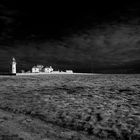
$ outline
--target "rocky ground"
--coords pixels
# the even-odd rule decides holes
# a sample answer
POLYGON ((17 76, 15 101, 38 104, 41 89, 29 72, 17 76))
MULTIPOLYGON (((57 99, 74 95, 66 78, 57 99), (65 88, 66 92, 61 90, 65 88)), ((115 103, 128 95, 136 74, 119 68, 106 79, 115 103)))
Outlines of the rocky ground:
POLYGON ((4 77, 0 77, 0 140, 70 140, 94 140, 92 139, 101 140, 136 140, 140 139, 140 75, 95 75, 91 76, 69 75, 48 75, 46 76, 32 76, 4 77))

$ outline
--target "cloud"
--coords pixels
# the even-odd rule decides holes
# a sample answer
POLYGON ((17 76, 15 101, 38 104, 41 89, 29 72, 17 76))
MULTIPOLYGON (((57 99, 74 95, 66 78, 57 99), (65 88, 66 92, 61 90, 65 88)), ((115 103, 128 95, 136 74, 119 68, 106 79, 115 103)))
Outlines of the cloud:
POLYGON ((100 64, 102 65, 106 65, 107 68, 109 64, 110 65, 118 65, 123 64, 126 62, 130 62, 140 60, 139 51, 140 53, 140 48, 138 47, 140 39, 139 34, 140 26, 128 26, 121 24, 123 25, 121 25, 114 27, 106 27, 105 30, 100 30, 100 28, 92 31, 88 31, 90 32, 86 34, 81 35, 83 36, 78 36, 72 37, 70 42, 66 42, 70 45, 71 43, 71 47, 76 50, 79 50, 79 54, 85 54, 79 59, 81 59, 85 64, 84 59, 92 62, 93 60, 93 64, 94 66, 94 61, 96 65, 100 64))
POLYGON ((12 9, 6 6, 6 4, 0 4, 0 10, 1 8, 0 13, 0 41, 9 39, 13 37, 12 35, 14 32, 15 26, 17 25, 16 20, 16 16, 17 18, 18 11, 14 9, 12 9))
POLYGON ((25 69, 29 69, 36 64, 51 65, 57 69, 73 69, 79 71, 84 71, 88 72, 95 71, 104 71, 108 70, 112 71, 113 69, 117 71, 117 70, 122 69, 129 69, 133 70, 138 69, 139 71, 140 55, 140 46, 139 48, 140 40, 140 25, 135 26, 123 24, 116 24, 112 26, 107 25, 103 28, 98 27, 97 29, 88 30, 84 33, 79 34, 75 34, 69 37, 65 37, 60 41, 50 41, 38 42, 30 43, 32 42, 24 43, 20 43, 16 44, 12 47, 5 48, 4 46, 0 48, 0 54, 1 58, 0 65, 2 66, 4 61, 7 67, 9 66, 9 62, 12 56, 15 56, 18 62, 18 70, 25 69))

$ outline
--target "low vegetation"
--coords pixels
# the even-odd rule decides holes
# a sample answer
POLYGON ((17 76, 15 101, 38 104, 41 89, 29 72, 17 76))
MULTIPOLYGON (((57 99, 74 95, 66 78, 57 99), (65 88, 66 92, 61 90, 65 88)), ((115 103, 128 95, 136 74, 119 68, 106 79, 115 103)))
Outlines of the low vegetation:
MULTIPOLYGON (((52 139, 56 139, 81 140, 91 139, 116 140, 136 140, 140 139, 140 75, 102 75, 84 76, 76 75, 47 75, 47 76, 13 77, 0 77, 0 109, 3 111, 14 114, 14 116, 11 120, 15 120, 19 127, 22 127, 22 131, 28 132, 28 134, 33 134, 40 137, 37 139, 45 140, 45 137, 52 139), (14 119, 20 117, 18 116, 22 116, 22 119, 14 119), (41 121, 41 123, 37 123, 37 121, 41 121), (49 127, 51 125, 54 127, 49 127)), ((9 130, 7 130, 8 136, 11 135, 11 137, 17 137, 17 139, 24 139, 26 136, 15 134, 9 130)), ((32 138, 27 137, 27 140, 32 138)), ((5 130, 1 129, 0 131, 5 130)))

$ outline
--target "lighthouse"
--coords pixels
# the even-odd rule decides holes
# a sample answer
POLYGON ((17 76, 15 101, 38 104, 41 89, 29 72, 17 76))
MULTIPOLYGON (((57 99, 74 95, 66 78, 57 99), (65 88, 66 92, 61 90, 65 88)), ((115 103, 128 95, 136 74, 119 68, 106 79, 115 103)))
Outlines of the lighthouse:
POLYGON ((16 62, 15 58, 12 58, 12 74, 16 74, 16 62))

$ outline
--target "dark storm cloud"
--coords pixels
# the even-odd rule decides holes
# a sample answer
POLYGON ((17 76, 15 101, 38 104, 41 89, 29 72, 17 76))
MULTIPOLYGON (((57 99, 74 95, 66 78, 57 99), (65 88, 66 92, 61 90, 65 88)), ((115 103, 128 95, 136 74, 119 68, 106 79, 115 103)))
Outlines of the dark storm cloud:
MULTIPOLYGON (((10 55, 16 57, 18 62, 18 68, 21 69, 30 68, 35 64, 52 65, 56 69, 72 69, 82 71, 104 71, 104 69, 117 69, 117 68, 135 71, 135 67, 139 64, 140 60, 140 50, 139 46, 140 42, 140 26, 136 26, 120 24, 121 25, 106 26, 103 28, 97 28, 93 30, 87 30, 87 32, 80 35, 76 34, 70 37, 67 37, 60 41, 49 41, 45 42, 31 43, 15 45, 15 49, 11 48, 5 48, 1 49, 3 56, 10 55)), ((10 56, 9 58, 8 62, 10 60, 10 56)))
MULTIPOLYGON (((140 28, 139 25, 136 29, 136 26, 132 27, 131 26, 125 27, 125 25, 118 25, 120 26, 112 27, 107 27, 103 30, 101 32, 100 28, 92 31, 88 31, 90 32, 86 34, 83 34, 83 36, 80 36, 72 38, 72 43, 74 47, 82 53, 83 51, 86 56, 79 59, 86 64, 86 63, 90 62, 94 65, 102 65, 105 67, 112 65, 113 68, 113 66, 117 66, 125 64, 127 62, 137 61, 140 60, 140 55, 139 57, 140 50, 139 46, 140 36, 139 38, 140 31, 139 33, 140 28)), ((67 43, 70 44, 70 43, 71 42, 67 43)))
MULTIPOLYGON (((140 50, 139 46, 140 42, 140 26, 139 9, 137 8, 125 5, 118 7, 103 6, 95 4, 92 8, 85 9, 81 7, 80 9, 73 9, 75 8, 65 6, 65 8, 58 7, 56 8, 49 8, 49 5, 43 5, 35 2, 34 4, 25 2, 15 7, 10 9, 8 5, 2 5, 2 15, 0 16, 1 24, 3 24, 1 33, 1 37, 5 42, 9 42, 9 38, 11 37, 12 43, 11 42, 6 45, 1 45, 0 50, 0 60, 1 70, 8 69, 10 64, 11 58, 12 56, 16 57, 18 65, 18 70, 24 69, 29 70, 34 64, 52 65, 56 69, 72 69, 76 71, 85 72, 91 72, 98 71, 96 72, 113 71, 119 71, 124 70, 134 72, 139 71, 140 55, 139 57, 140 50)), ((15 2, 12 6, 15 6, 15 2)))
POLYGON ((0 4, 0 44, 2 44, 4 40, 4 42, 6 42, 10 39, 14 38, 13 37, 14 29, 16 25, 15 17, 17 16, 17 11, 14 9, 10 8, 5 4, 0 4))

